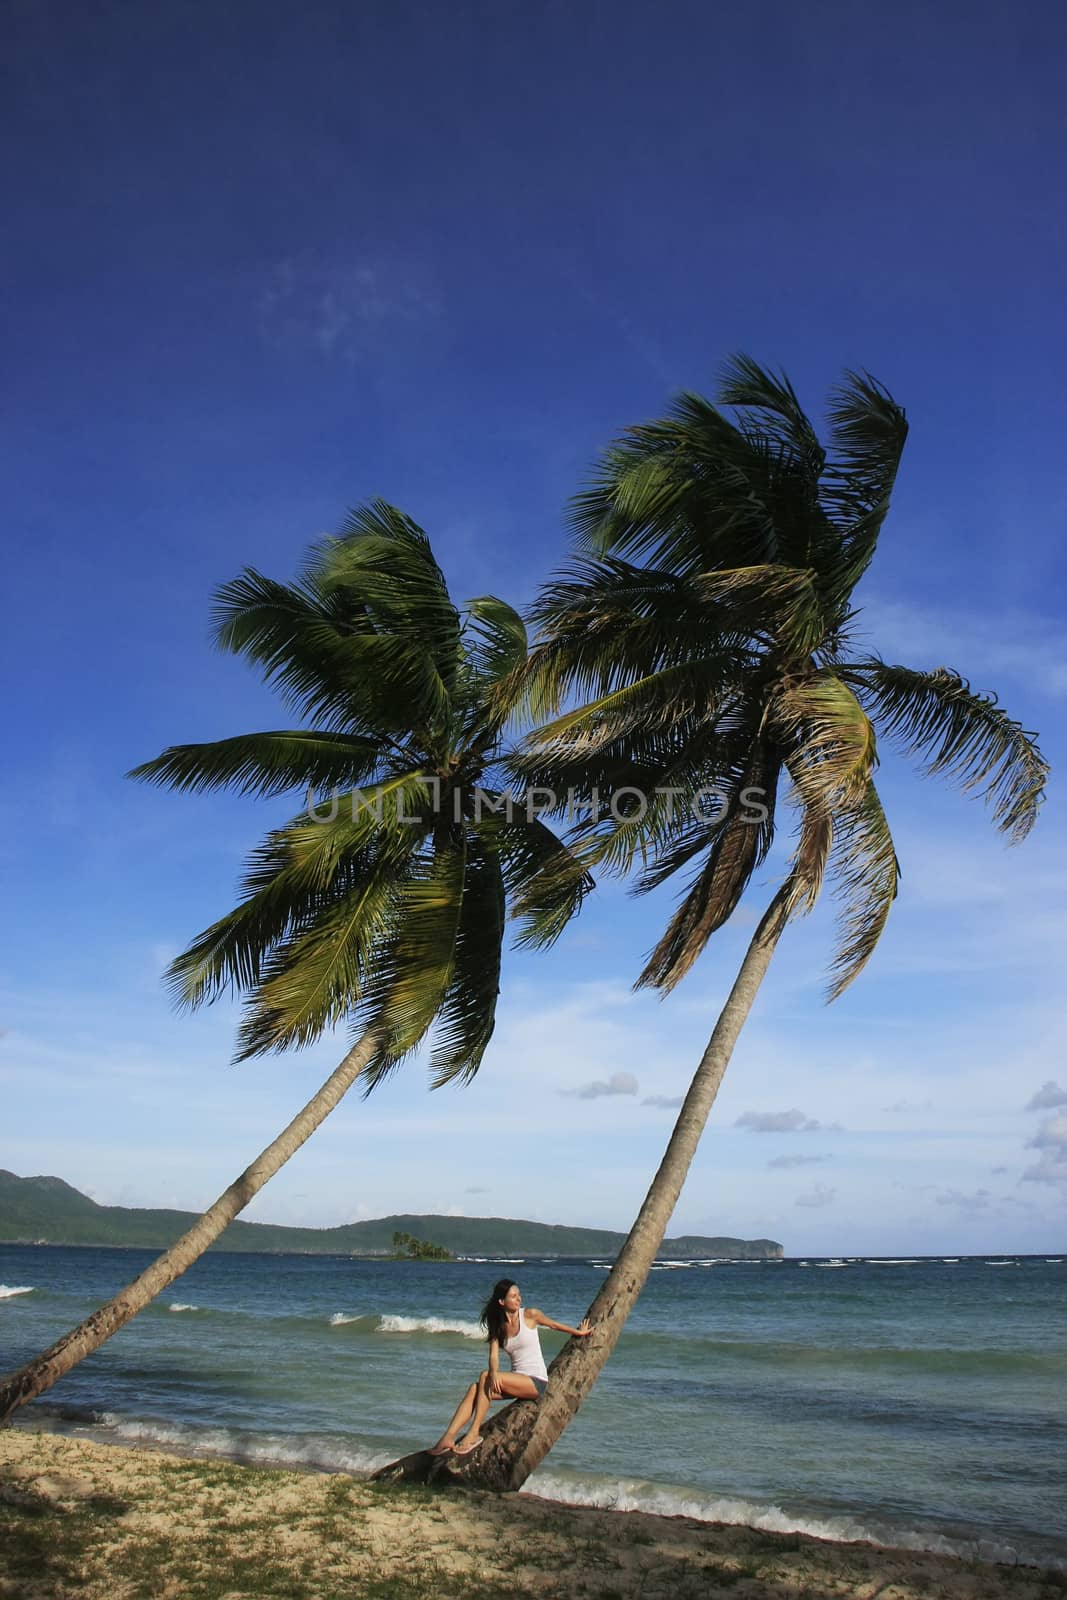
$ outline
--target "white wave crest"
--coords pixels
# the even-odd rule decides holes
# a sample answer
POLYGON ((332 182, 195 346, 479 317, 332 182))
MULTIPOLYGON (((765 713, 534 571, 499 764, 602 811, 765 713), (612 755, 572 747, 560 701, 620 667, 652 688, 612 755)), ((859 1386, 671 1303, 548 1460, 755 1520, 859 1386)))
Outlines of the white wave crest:
POLYGON ((0 1284, 0 1299, 11 1298, 17 1296, 34 1292, 35 1286, 9 1286, 0 1284))
POLYGON ((94 1414, 94 1425, 107 1431, 110 1441, 132 1446, 157 1447, 199 1457, 220 1457, 271 1466, 287 1466, 368 1475, 395 1457, 395 1449, 380 1449, 325 1434, 286 1435, 156 1421, 119 1418, 113 1413, 94 1414))
MULTIPOLYGON (((884 1547, 934 1552, 963 1559, 1049 1567, 1048 1558, 1001 1542, 949 1538, 938 1534, 843 1516, 816 1517, 792 1514, 781 1508, 645 1480, 584 1477, 563 1472, 539 1471, 530 1478, 523 1492, 565 1503, 746 1526, 770 1532, 791 1533, 844 1542, 868 1542, 884 1547)), ((219 1457, 263 1465, 370 1475, 397 1455, 395 1438, 384 1448, 371 1442, 328 1433, 282 1434, 124 1417, 104 1411, 91 1413, 92 1423, 69 1431, 101 1435, 118 1444, 168 1450, 195 1457, 219 1457)))
POLYGON ((178 1313, 183 1312, 194 1312, 199 1310, 198 1306, 187 1303, 176 1302, 174 1303, 169 1303, 167 1309, 172 1312, 178 1313))
POLYGON ((620 1511, 639 1511, 666 1517, 684 1516, 697 1520, 744 1526, 775 1533, 797 1533, 814 1538, 844 1542, 867 1542, 884 1547, 932 1552, 969 1560, 1019 1562, 1025 1555, 1009 1545, 994 1542, 954 1540, 936 1533, 864 1523, 850 1517, 812 1517, 791 1514, 776 1505, 765 1506, 739 1499, 719 1497, 639 1480, 582 1481, 563 1474, 538 1471, 531 1476, 523 1492, 561 1501, 620 1511))
POLYGON ((329 1326, 341 1326, 356 1322, 361 1320, 359 1316, 346 1314, 338 1311, 330 1316, 329 1321, 329 1326))
POLYGON ((408 1333, 455 1334, 474 1340, 485 1340, 485 1332, 477 1323, 456 1319, 433 1317, 421 1318, 392 1314, 380 1316, 377 1331, 387 1333, 408 1333))

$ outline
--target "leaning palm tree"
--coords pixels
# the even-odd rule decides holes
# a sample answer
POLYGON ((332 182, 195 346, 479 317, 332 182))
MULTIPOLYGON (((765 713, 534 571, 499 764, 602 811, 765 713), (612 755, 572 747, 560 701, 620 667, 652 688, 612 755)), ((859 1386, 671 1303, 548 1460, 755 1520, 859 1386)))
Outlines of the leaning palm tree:
MULTIPOLYGON (((587 805, 570 843, 586 863, 626 871, 640 858, 637 893, 653 890, 692 863, 696 872, 636 982, 665 993, 673 989, 731 915, 772 847, 784 802, 797 822, 792 861, 760 920, 688 1091, 664 1157, 628 1239, 588 1312, 595 1333, 568 1344, 553 1363, 542 1403, 516 1402, 490 1422, 478 1454, 436 1462, 432 1472, 499 1488, 519 1488, 561 1434, 607 1360, 656 1256, 739 1033, 786 925, 814 905, 828 873, 842 902, 828 998, 839 996, 873 954, 897 891, 899 862, 875 783, 877 731, 935 772, 989 799, 996 826, 1014 843, 1030 832, 1042 795, 1048 768, 1032 736, 952 669, 915 670, 850 650, 853 592, 875 553, 906 437, 905 414, 873 378, 851 374, 831 397, 827 454, 789 384, 742 356, 728 367, 720 398, 732 417, 697 395, 681 396, 666 418, 633 429, 605 455, 591 488, 575 502, 574 521, 581 548, 575 566, 545 589, 534 610, 541 638, 517 672, 536 718, 552 718, 534 734, 521 767, 528 781, 587 805)), ((421 1475, 425 1467, 413 1458, 386 1470, 397 1476, 421 1475)))
POLYGON ((285 586, 248 569, 216 595, 215 642, 253 662, 303 717, 319 725, 170 748, 131 776, 194 792, 229 787, 262 797, 307 790, 306 810, 267 835, 248 861, 241 903, 197 937, 167 974, 176 1002, 194 1008, 229 991, 245 997, 236 1060, 310 1043, 342 1022, 354 1028, 355 1038, 342 1062, 298 1115, 179 1240, 119 1294, 32 1362, 0 1381, 0 1422, 84 1359, 192 1264, 323 1121, 358 1077, 370 1090, 435 1028, 430 1063, 434 1087, 476 1074, 493 1031, 508 897, 526 944, 550 944, 582 901, 592 881, 548 827, 500 791, 507 702, 500 685, 526 658, 526 632, 519 615, 494 596, 470 601, 465 617, 454 606, 425 534, 398 510, 381 502, 351 514, 340 538, 317 546, 299 582, 285 586), (315 790, 333 791, 327 806, 313 804, 315 790))

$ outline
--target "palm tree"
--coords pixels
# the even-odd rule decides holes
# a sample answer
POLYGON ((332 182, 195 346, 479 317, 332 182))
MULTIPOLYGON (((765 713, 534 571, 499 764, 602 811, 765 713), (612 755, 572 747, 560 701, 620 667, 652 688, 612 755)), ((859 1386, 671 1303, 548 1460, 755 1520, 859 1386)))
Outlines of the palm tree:
MULTIPOLYGON (((899 863, 875 783, 876 729, 934 772, 991 801, 994 824, 1015 843, 1033 826, 1048 770, 1033 737, 952 669, 918 670, 850 652, 853 590, 874 556, 907 434, 904 413, 870 376, 850 374, 830 397, 828 455, 788 382, 740 356, 727 369, 720 397, 732 418, 700 396, 683 394, 665 418, 632 429, 604 455, 591 487, 575 501, 576 565, 545 589, 534 610, 541 638, 517 672, 535 716, 554 718, 533 735, 521 769, 531 783, 586 799, 590 811, 570 841, 585 862, 624 871, 641 857, 636 892, 647 893, 692 863, 696 872, 636 983, 669 992, 736 908, 773 842, 783 797, 798 821, 791 863, 757 928, 688 1091, 663 1159, 630 1235, 588 1313, 596 1330, 559 1353, 542 1403, 517 1402, 494 1418, 476 1455, 436 1463, 433 1472, 496 1488, 518 1488, 541 1461, 593 1386, 646 1279, 665 1232, 739 1033, 789 919, 813 907, 828 872, 840 897, 839 936, 828 997, 836 998, 862 969, 878 942, 897 891, 899 863)), ((424 1466, 413 1457, 384 1471, 396 1477, 421 1475, 424 1466)))
POLYGON ((504 727, 509 709, 500 685, 526 658, 526 629, 514 609, 490 595, 470 602, 464 618, 453 604, 424 532, 398 510, 380 501, 351 514, 340 537, 316 547, 298 583, 285 586, 248 569, 215 597, 216 644, 253 662, 301 716, 320 725, 171 748, 130 775, 181 790, 230 788, 262 797, 307 790, 308 809, 268 834, 249 859, 240 903, 196 938, 169 968, 168 981, 177 1004, 194 1008, 229 991, 245 997, 236 1060, 310 1043, 341 1022, 354 1025, 354 1043, 322 1088, 181 1239, 120 1293, 41 1355, 0 1382, 0 1422, 79 1363, 192 1264, 315 1130, 359 1076, 370 1090, 435 1028, 430 1062, 433 1086, 474 1077, 493 1032, 507 900, 520 920, 520 942, 541 946, 554 940, 591 886, 591 880, 547 826, 501 793, 504 727), (326 816, 311 791, 333 790, 326 816))

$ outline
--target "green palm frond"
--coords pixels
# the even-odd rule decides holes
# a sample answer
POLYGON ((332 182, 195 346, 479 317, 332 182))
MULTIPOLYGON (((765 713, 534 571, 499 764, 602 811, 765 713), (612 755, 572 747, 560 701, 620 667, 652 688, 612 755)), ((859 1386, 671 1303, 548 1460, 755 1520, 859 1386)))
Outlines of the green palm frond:
POLYGON ((524 665, 526 659, 528 643, 526 626, 520 614, 498 597, 487 595, 468 600, 466 609, 468 618, 465 634, 466 649, 478 676, 487 686, 495 687, 524 665))
POLYGON ((692 584, 713 624, 718 610, 722 612, 729 633, 741 633, 755 644, 772 646, 791 656, 806 657, 820 645, 826 635, 827 621, 822 600, 814 584, 814 569, 778 564, 764 564, 742 568, 722 569, 693 577, 692 584))
POLYGON ((529 747, 517 763, 529 782, 568 803, 569 844, 594 871, 628 872, 639 857, 646 875, 650 857, 657 864, 688 833, 691 815, 706 829, 709 819, 700 820, 709 795, 722 798, 742 789, 755 731, 759 721, 759 702, 736 691, 705 716, 679 714, 674 723, 658 727, 652 715, 636 715, 613 730, 611 743, 600 743, 595 723, 587 739, 580 728, 567 741, 529 747))
POLYGON ((240 1027, 235 1060, 239 1062, 267 1052, 305 1046, 317 1040, 325 1030, 342 1022, 363 999, 363 992, 378 949, 395 928, 406 866, 387 850, 363 857, 348 893, 335 904, 320 907, 288 938, 275 944, 264 957, 240 1027))
POLYGON ((614 554, 644 558, 657 567, 681 572, 773 562, 780 558, 772 515, 764 492, 768 483, 768 458, 745 434, 703 397, 685 392, 677 398, 664 419, 631 428, 602 456, 590 487, 573 499, 571 519, 579 548, 601 555, 614 554))
POLYGON ((339 537, 321 545, 308 570, 307 579, 335 605, 340 604, 346 614, 354 603, 363 606, 376 633, 406 640, 428 655, 447 694, 454 692, 460 661, 461 621, 425 531, 403 512, 381 499, 349 511, 339 537))
POLYGON ((832 964, 832 979, 826 998, 832 1002, 853 981, 870 958, 882 934, 898 889, 900 870, 889 826, 874 784, 869 782, 858 802, 835 812, 830 868, 840 909, 838 920, 838 941, 832 964))
POLYGON ((843 606, 871 561, 888 510, 908 432, 905 414, 886 389, 867 373, 848 372, 844 383, 833 389, 828 410, 833 461, 823 475, 821 499, 842 535, 842 552, 830 576, 833 596, 843 606))
POLYGON ((431 1064, 437 1083, 474 1074, 492 1033, 499 982, 506 890, 513 889, 536 942, 554 939, 592 885, 587 873, 539 819, 492 817, 481 827, 470 796, 496 792, 510 777, 501 733, 515 708, 513 686, 527 653, 526 625, 514 609, 495 596, 477 596, 460 616, 424 531, 396 507, 379 500, 351 512, 339 534, 314 546, 294 584, 277 583, 250 567, 214 595, 213 630, 218 647, 245 656, 315 728, 296 728, 171 747, 130 776, 190 792, 228 788, 266 798, 297 788, 307 791, 306 811, 268 834, 247 860, 238 904, 195 938, 167 970, 174 1002, 194 1008, 229 990, 245 997, 236 1059, 309 1043, 340 1022, 362 1020, 382 1041, 364 1080, 369 1087, 419 1045, 437 1018, 440 1022, 431 1064))
POLYGON ((578 550, 598 558, 626 549, 637 559, 661 548, 672 530, 684 517, 684 500, 696 489, 696 479, 680 452, 678 439, 665 424, 632 429, 605 452, 595 471, 590 487, 573 498, 570 519, 578 550))
POLYGON ((945 775, 965 791, 979 791, 992 807, 995 824, 1014 842, 1021 841, 1031 830, 1043 799, 1050 766, 1036 743, 1036 735, 1025 730, 998 705, 995 696, 976 693, 956 671, 944 668, 921 672, 874 658, 849 664, 845 674, 889 735, 911 756, 924 758, 924 773, 945 775))
POLYGON ((577 546, 584 557, 545 588, 533 610, 538 634, 517 679, 528 710, 542 723, 511 758, 511 769, 527 781, 578 798, 588 809, 567 840, 583 863, 618 872, 642 862, 635 892, 644 893, 696 863, 695 877, 638 981, 671 988, 735 906, 774 831, 773 805, 762 836, 738 825, 740 784, 751 760, 763 760, 773 800, 781 771, 788 771, 800 823, 784 891, 789 915, 812 909, 829 871, 845 901, 831 994, 840 993, 870 957, 895 894, 899 868, 872 778, 878 763, 877 730, 882 729, 935 771, 987 796, 998 826, 1014 840, 1023 837, 1034 822, 1049 769, 1033 737, 953 672, 918 673, 852 657, 853 589, 872 559, 890 504, 908 432, 905 415, 884 386, 865 373, 848 372, 829 400, 829 449, 823 447, 789 380, 741 354, 726 367, 716 404, 684 392, 661 418, 629 429, 604 453, 571 510, 577 546), (619 788, 695 790, 724 783, 731 800, 723 818, 671 817, 663 805, 603 808, 619 788))
POLYGON ((497 850, 476 834, 469 841, 451 979, 436 1017, 430 1065, 434 1089, 457 1079, 468 1082, 476 1075, 494 1030, 506 912, 506 891, 497 850))
POLYGON ((756 870, 766 856, 774 838, 774 807, 782 756, 771 742, 757 738, 738 782, 728 799, 704 867, 700 870, 638 978, 635 987, 654 987, 668 993, 691 968, 714 932, 729 920, 756 870), (752 799, 757 794, 761 797, 757 808, 752 799))
POLYGON ((243 656, 262 670, 265 681, 278 689, 285 703, 309 720, 321 720, 329 726, 364 731, 373 725, 359 696, 359 672, 346 647, 348 640, 315 593, 298 584, 288 585, 273 580, 248 567, 238 577, 221 586, 215 593, 212 609, 212 635, 218 648, 243 656))
POLYGON ((580 852, 568 846, 536 815, 528 816, 519 805, 513 807, 510 821, 503 816, 491 825, 494 842, 499 852, 504 881, 511 901, 511 915, 519 924, 516 946, 527 948, 546 948, 555 942, 594 887, 594 880, 580 852))
POLYGON ((651 797, 658 789, 689 793, 703 786, 719 784, 722 775, 732 771, 737 741, 736 730, 696 716, 680 716, 676 722, 661 728, 634 720, 621 727, 611 742, 602 742, 594 725, 587 739, 580 731, 542 747, 533 743, 513 754, 508 768, 528 794, 534 793, 543 810, 557 814, 565 812, 571 822, 578 813, 605 813, 612 797, 629 788, 651 797))
POLYGON ((404 817, 417 817, 430 805, 431 793, 427 780, 418 773, 402 775, 337 798, 337 814, 333 821, 313 821, 305 813, 269 834, 251 853, 241 883, 243 897, 237 906, 199 935, 170 965, 164 978, 175 1004, 193 1009, 228 990, 238 992, 253 989, 263 981, 267 959, 274 947, 309 927, 322 912, 355 892, 362 875, 379 859, 399 869, 419 844, 424 829, 400 820, 404 817))
POLYGON ((640 568, 611 557, 599 562, 576 562, 546 585, 530 613, 539 635, 520 676, 533 715, 544 716, 558 710, 566 694, 601 695, 654 672, 690 659, 704 643, 709 653, 712 641, 721 651, 728 642, 729 617, 702 609, 692 591, 674 575, 640 568))
POLYGON ((578 753, 584 758, 603 752, 621 738, 655 735, 655 731, 679 724, 684 719, 707 724, 732 707, 738 698, 740 676, 734 663, 711 655, 665 667, 645 674, 633 682, 613 689, 579 707, 550 720, 527 739, 524 748, 535 771, 540 757, 566 756, 567 752, 578 753))
POLYGON ((244 656, 260 668, 266 681, 278 688, 286 702, 309 720, 321 720, 329 727, 364 733, 391 732, 446 715, 450 698, 432 655, 413 625, 400 630, 375 629, 368 609, 348 594, 318 591, 309 577, 304 584, 282 585, 248 568, 239 577, 217 589, 212 611, 214 638, 219 648, 244 656))
POLYGON ((804 466, 814 487, 827 457, 813 426, 803 409, 785 373, 773 374, 747 355, 740 353, 730 359, 723 371, 718 389, 719 402, 741 412, 745 423, 754 427, 757 432, 777 443, 781 451, 804 466))
POLYGON ((382 753, 380 740, 360 736, 299 729, 242 735, 207 743, 172 746, 156 758, 134 768, 125 776, 180 790, 203 792, 230 786, 239 793, 266 797, 281 794, 295 788, 326 790, 336 787, 349 788, 373 773, 382 753))
POLYGON ((457 827, 446 832, 440 829, 430 848, 417 860, 396 893, 396 937, 377 950, 364 994, 368 1025, 382 1031, 389 1042, 364 1075, 367 1094, 412 1051, 416 1049, 445 1003, 453 978, 464 891, 468 847, 465 831, 457 827))

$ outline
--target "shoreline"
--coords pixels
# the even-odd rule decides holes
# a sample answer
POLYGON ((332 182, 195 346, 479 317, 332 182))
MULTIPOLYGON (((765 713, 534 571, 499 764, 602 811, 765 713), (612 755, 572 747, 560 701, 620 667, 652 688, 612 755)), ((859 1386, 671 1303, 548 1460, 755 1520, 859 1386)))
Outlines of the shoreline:
POLYGON ((522 1494, 509 1496, 391 1487, 312 1468, 274 1468, 154 1448, 120 1445, 19 1426, 0 1430, 0 1594, 7 1600, 137 1600, 146 1593, 183 1600, 260 1600, 275 1595, 304 1600, 334 1595, 479 1600, 505 1594, 697 1600, 728 1586, 739 1600, 785 1600, 800 1593, 854 1600, 879 1594, 898 1600, 1009 1600, 1049 1600, 1067 1594, 1067 1574, 863 1543, 847 1543, 643 1512, 594 1508, 522 1494))

